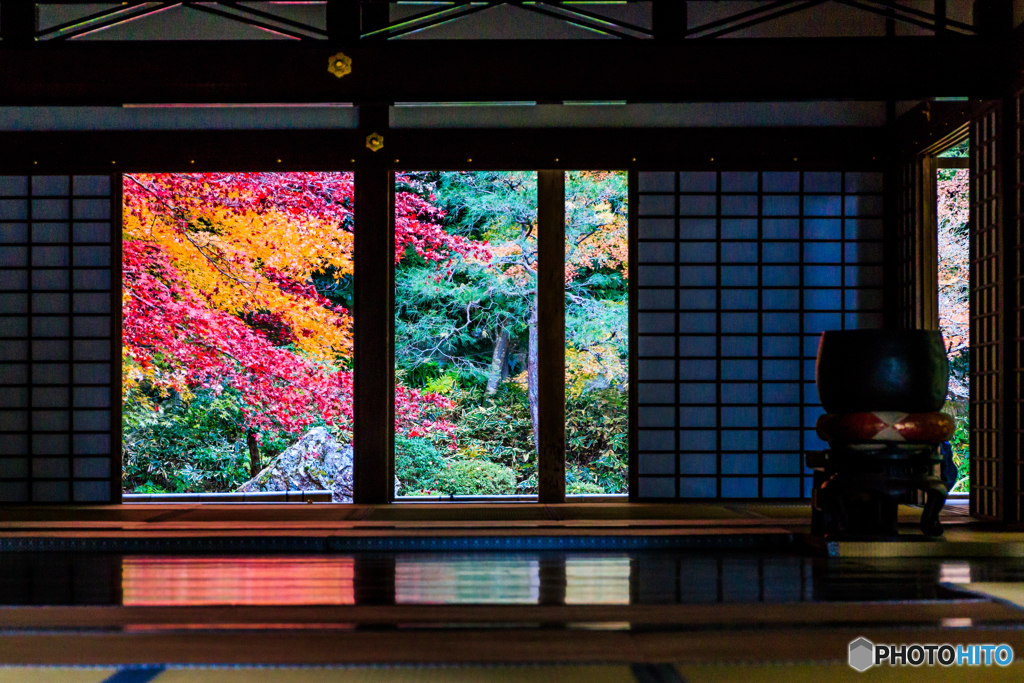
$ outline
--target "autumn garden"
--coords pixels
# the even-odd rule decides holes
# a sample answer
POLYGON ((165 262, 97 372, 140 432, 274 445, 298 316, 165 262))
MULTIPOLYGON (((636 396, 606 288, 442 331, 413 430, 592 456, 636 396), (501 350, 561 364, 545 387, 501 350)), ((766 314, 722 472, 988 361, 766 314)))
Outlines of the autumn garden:
MULTIPOLYGON (((970 201, 968 169, 939 169, 937 173, 938 210, 938 284, 940 328, 945 339, 950 367, 949 394, 945 410, 957 419, 957 429, 951 440, 958 471, 958 482, 953 491, 962 493, 969 490, 969 371, 969 342, 970 338, 969 299, 969 258, 970 252, 969 215, 970 201)), ((968 153, 967 141, 940 155, 950 157, 966 157, 968 153)))
MULTIPOLYGON (((133 174, 124 176, 123 277, 123 467, 125 492, 226 492, 238 489, 275 466, 299 442, 318 429, 351 457, 352 407, 353 180, 349 173, 223 173, 219 174, 133 174)), ((429 173, 398 174, 395 201, 395 424, 396 492, 400 495, 527 494, 536 493, 537 376, 536 371, 536 176, 532 173, 429 173)), ((566 384, 567 490, 571 493, 625 493, 627 476, 627 294, 626 181, 624 173, 573 172, 566 180, 566 384)))

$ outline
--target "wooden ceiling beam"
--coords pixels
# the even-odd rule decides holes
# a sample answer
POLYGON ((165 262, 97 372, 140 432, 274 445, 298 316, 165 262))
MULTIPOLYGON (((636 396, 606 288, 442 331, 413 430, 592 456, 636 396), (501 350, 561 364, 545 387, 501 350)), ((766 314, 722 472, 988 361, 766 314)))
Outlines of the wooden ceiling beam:
POLYGON ((696 40, 667 45, 652 41, 400 41, 339 45, 326 42, 119 42, 0 44, 0 105, 119 105, 127 103, 358 103, 604 100, 657 102, 844 99, 907 100, 954 94, 982 99, 1000 97, 1012 76, 1008 42, 953 35, 949 37, 696 40), (328 72, 328 58, 341 50, 352 59, 352 73, 340 78, 328 72))
POLYGON ((885 128, 818 127, 814 128, 536 129, 385 129, 383 149, 374 153, 365 146, 368 128, 348 130, 289 130, 13 132, 0 133, 0 174, 30 171, 42 174, 58 168, 63 172, 86 173, 121 171, 152 172, 274 170, 346 170, 377 162, 396 170, 437 169, 466 170, 544 168, 560 164, 569 169, 690 169, 721 168, 733 170, 810 168, 876 171, 884 166, 890 141, 885 128))

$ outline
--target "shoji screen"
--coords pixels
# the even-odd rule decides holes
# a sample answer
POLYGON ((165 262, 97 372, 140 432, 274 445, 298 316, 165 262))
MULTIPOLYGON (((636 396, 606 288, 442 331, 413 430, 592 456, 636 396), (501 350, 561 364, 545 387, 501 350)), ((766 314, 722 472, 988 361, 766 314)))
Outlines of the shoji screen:
POLYGON ((111 178, 107 176, 60 176, 0 176, 0 385, 0 502, 106 502, 116 498, 112 454, 119 450, 113 436, 112 404, 120 397, 110 362, 116 357, 112 321, 119 294, 113 250, 111 178))
POLYGON ((1005 469, 1002 460, 1003 450, 1004 353, 1004 252, 1001 212, 1002 206, 1000 112, 994 107, 971 123, 971 173, 970 184, 971 200, 970 345, 971 349, 970 474, 972 513, 987 518, 1003 518, 1005 501, 1003 497, 1005 469))
POLYGON ((814 363, 821 331, 882 326, 882 173, 802 172, 648 172, 639 174, 638 231, 637 396, 638 497, 642 499, 697 498, 800 498, 810 494, 811 478, 803 463, 804 452, 824 447, 812 428, 821 411, 814 383, 814 363))
POLYGON ((901 329, 914 329, 918 327, 919 301, 919 283, 917 279, 917 262, 918 254, 917 245, 920 239, 920 207, 919 202, 922 177, 920 161, 916 159, 901 165, 899 169, 897 198, 898 220, 896 264, 898 308, 899 313, 898 324, 901 329))
POLYGON ((933 205, 936 189, 934 178, 936 169, 933 159, 915 157, 901 163, 896 180, 896 225, 894 282, 890 283, 895 289, 898 317, 893 322, 902 329, 938 329, 937 264, 937 247, 933 205))

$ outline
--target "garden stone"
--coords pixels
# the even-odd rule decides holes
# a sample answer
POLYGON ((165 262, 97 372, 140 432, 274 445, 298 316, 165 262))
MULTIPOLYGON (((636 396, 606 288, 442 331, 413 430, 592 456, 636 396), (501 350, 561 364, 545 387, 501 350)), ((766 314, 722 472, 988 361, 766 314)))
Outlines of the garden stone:
POLYGON ((353 447, 341 445, 324 427, 317 427, 310 430, 295 443, 276 457, 255 477, 240 487, 238 492, 331 490, 333 503, 351 503, 353 491, 353 447))

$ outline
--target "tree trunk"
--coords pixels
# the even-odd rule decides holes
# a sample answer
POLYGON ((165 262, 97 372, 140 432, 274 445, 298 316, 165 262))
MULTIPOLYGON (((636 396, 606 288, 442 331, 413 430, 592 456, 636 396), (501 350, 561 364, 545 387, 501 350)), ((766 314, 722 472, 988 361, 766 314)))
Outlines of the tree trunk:
POLYGON ((496 393, 499 384, 506 376, 507 357, 509 349, 509 334, 506 329, 502 329, 496 341, 492 357, 488 378, 486 393, 491 396, 496 393))
POLYGON ((527 381, 528 379, 528 402, 530 410, 534 439, 535 453, 539 448, 539 403, 538 396, 539 392, 538 383, 538 324, 537 301, 535 296, 531 311, 528 326, 527 381))
POLYGON ((261 459, 257 441, 254 432, 248 430, 246 439, 250 457, 250 478, 254 478, 259 474, 261 467, 261 459))

